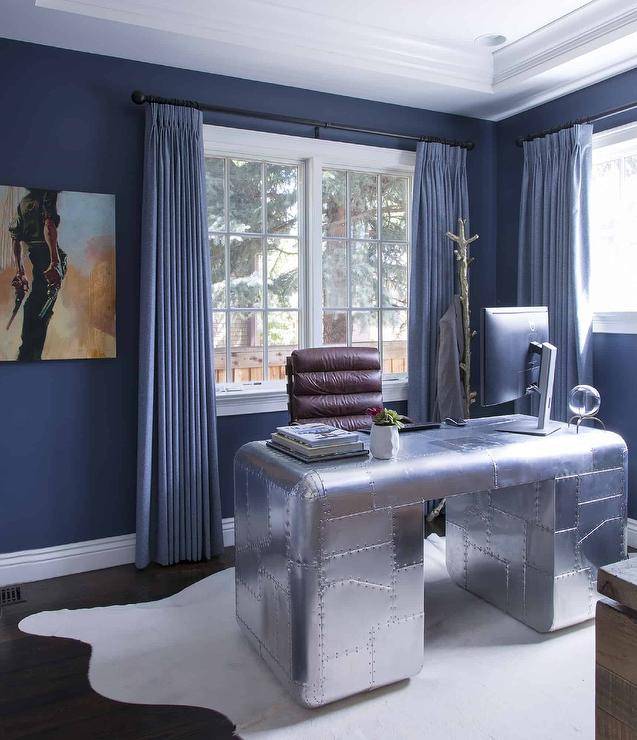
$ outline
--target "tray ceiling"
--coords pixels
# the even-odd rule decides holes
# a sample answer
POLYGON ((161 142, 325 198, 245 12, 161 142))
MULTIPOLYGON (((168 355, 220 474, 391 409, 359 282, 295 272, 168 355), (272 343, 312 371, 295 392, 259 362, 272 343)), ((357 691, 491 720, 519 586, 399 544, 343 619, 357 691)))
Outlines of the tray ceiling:
POLYGON ((508 0, 425 2, 416 0, 323 0, 319 3, 308 0, 148 0, 2 0, 2 36, 78 50, 424 108, 498 120, 637 65, 637 8, 632 0, 535 0, 531 3, 512 3, 508 0), (473 39, 484 34, 502 34, 507 40, 503 45, 492 48, 477 45, 473 39))

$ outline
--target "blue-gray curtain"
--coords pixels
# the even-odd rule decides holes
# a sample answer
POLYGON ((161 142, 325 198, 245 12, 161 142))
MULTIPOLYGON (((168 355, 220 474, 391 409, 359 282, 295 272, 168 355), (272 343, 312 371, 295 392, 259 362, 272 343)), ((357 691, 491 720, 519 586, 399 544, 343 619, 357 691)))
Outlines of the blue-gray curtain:
POLYGON ((408 363, 409 382, 408 399, 408 413, 413 419, 424 420, 432 419, 435 413, 434 404, 436 396, 436 368, 439 322, 453 300, 455 279, 454 244, 446 235, 447 230, 457 234, 457 218, 469 218, 465 149, 437 143, 418 143, 413 189, 409 297, 408 363))
POLYGON ((577 125, 553 134, 524 143, 524 164, 521 199, 518 264, 518 305, 547 305, 549 310, 550 340, 558 349, 552 417, 560 421, 568 418, 568 393, 575 384, 592 382, 592 350, 591 335, 592 317, 589 298, 590 260, 589 231, 589 197, 592 162, 592 125, 577 125))
POLYGON ((222 552, 222 538, 216 438, 215 384, 211 328, 211 288, 207 224, 201 112, 191 108, 149 104, 146 112, 141 257, 138 450, 136 566, 145 567, 151 560, 165 565, 184 560, 201 560, 222 552))

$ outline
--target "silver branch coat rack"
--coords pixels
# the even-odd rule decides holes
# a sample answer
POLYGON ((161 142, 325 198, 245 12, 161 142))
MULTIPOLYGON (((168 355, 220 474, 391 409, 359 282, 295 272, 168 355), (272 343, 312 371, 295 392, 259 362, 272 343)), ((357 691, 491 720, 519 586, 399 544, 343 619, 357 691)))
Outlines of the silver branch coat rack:
POLYGON ((470 408, 476 399, 476 392, 471 390, 471 340, 477 333, 471 330, 470 321, 469 282, 469 267, 474 260, 469 254, 469 245, 479 238, 478 234, 468 238, 465 233, 466 219, 458 218, 459 233, 446 232, 446 236, 458 245, 454 250, 458 271, 458 280, 462 313, 463 335, 464 342, 463 353, 460 364, 460 368, 464 389, 464 411, 465 418, 470 418, 470 408))

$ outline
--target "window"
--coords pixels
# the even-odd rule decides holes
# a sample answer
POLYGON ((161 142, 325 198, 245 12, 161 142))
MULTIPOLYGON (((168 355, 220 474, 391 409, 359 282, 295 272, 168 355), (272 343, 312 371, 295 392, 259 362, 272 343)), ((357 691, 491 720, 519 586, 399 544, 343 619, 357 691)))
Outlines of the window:
POLYGON ((387 389, 384 393, 386 400, 406 399, 409 220, 414 153, 395 150, 211 126, 204 126, 208 221, 212 279, 215 374, 222 408, 241 404, 240 410, 219 413, 285 410, 285 359, 294 348, 325 345, 375 346, 380 350, 387 389))
POLYGON ((594 135, 591 205, 591 298, 593 310, 597 314, 595 330, 614 330, 607 327, 611 324, 617 329, 619 320, 625 325, 627 318, 619 319, 619 314, 627 315, 637 311, 637 230, 635 226, 635 214, 637 210, 637 123, 594 135))
POLYGON ((324 169, 322 175, 322 343, 329 345, 377 346, 381 352, 382 366, 385 373, 406 373, 407 365, 408 201, 409 181, 407 177, 364 172, 324 169))
POLYGON ((280 380, 285 378, 285 358, 299 343, 299 262, 301 235, 299 212, 299 165, 216 157, 206 158, 208 221, 211 261, 216 382, 280 380))

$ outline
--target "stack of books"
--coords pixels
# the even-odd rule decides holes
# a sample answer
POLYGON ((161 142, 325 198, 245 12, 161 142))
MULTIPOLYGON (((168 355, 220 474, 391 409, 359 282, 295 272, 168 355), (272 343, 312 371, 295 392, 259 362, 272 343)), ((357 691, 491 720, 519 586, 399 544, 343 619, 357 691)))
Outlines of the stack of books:
POLYGON ((269 446, 305 462, 312 462, 337 459, 367 455, 367 450, 357 434, 321 423, 311 423, 301 425, 277 427, 276 431, 271 434, 271 440, 267 442, 269 446))

